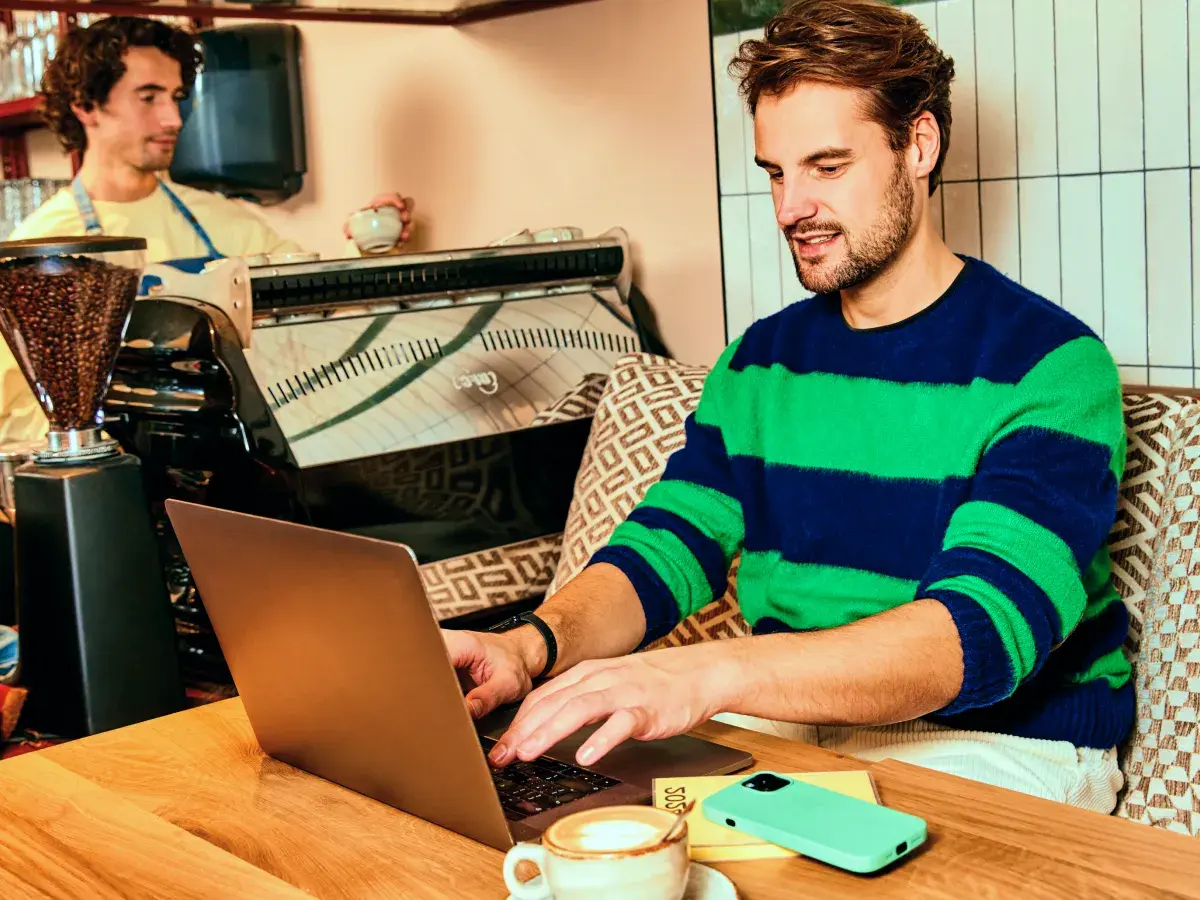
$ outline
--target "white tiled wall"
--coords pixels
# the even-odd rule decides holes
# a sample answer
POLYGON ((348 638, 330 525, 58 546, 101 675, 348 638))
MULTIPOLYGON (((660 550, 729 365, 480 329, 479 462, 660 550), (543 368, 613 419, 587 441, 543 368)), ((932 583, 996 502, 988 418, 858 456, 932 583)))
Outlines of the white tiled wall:
MULTIPOLYGON (((1105 339, 1129 382, 1200 388, 1200 285, 1193 276, 1200 253, 1200 0, 930 0, 904 7, 919 17, 956 64, 951 150, 944 166, 944 184, 934 196, 936 217, 951 249, 980 257, 1083 319, 1105 339)), ((750 322, 804 296, 776 224, 766 177, 753 164, 753 126, 725 69, 740 41, 762 33, 747 32, 714 38, 719 165, 728 338, 737 337, 750 322)))

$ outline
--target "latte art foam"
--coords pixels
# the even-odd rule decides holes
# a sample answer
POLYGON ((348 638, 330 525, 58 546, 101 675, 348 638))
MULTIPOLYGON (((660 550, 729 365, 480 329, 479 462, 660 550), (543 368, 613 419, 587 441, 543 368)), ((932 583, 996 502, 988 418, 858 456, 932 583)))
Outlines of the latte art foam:
POLYGON ((631 849, 650 845, 660 835, 660 830, 643 822, 629 821, 590 822, 581 829, 576 842, 579 849, 600 852, 631 849))
POLYGON ((675 819, 672 813, 648 807, 642 809, 616 808, 590 810, 573 815, 553 825, 547 834, 548 841, 568 851, 587 853, 608 853, 635 850, 656 845, 675 819))

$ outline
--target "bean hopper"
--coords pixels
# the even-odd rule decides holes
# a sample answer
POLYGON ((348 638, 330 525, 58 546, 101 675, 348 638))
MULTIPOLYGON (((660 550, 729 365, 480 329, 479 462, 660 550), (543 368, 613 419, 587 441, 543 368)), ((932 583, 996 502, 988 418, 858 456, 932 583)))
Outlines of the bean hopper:
POLYGON ((95 733, 175 711, 183 700, 171 614, 150 522, 139 461, 104 433, 101 407, 132 310, 145 262, 145 240, 138 238, 86 237, 0 243, 0 329, 50 424, 45 445, 13 474, 17 611, 21 648, 18 681, 30 691, 24 722, 32 728, 67 737, 95 733))

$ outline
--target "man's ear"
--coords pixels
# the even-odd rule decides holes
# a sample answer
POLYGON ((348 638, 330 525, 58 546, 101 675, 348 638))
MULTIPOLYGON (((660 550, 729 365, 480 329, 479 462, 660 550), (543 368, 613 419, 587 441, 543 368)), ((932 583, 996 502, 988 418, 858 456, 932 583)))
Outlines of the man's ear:
POLYGON ((931 173, 939 158, 941 150, 941 136, 939 126, 934 116, 927 110, 920 114, 912 125, 910 146, 915 158, 915 174, 917 178, 926 177, 931 173))
POLYGON ((81 104, 71 104, 71 111, 85 128, 97 126, 97 108, 92 104, 85 105, 81 104))

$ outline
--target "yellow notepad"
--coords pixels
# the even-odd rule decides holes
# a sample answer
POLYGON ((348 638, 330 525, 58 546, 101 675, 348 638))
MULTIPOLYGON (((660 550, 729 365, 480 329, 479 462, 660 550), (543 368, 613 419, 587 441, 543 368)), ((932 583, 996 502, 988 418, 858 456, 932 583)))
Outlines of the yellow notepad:
MULTIPOLYGON (((701 801, 723 788, 748 777, 748 772, 735 775, 654 779, 654 805, 659 808, 678 811, 693 799, 697 804, 688 817, 690 856, 695 861, 723 861, 796 857, 800 854, 749 835, 711 822, 703 816, 701 801)), ((780 773, 790 778, 878 804, 879 800, 870 773, 864 770, 815 773, 780 773)))

